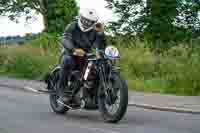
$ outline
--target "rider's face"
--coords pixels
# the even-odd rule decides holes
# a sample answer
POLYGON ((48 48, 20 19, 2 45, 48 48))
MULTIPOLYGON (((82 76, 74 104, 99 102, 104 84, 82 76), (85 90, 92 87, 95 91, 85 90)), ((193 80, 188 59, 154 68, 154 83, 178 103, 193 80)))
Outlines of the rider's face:
POLYGON ((103 30, 103 27, 101 23, 97 23, 95 26, 95 30, 98 32, 103 32, 104 28, 103 30))

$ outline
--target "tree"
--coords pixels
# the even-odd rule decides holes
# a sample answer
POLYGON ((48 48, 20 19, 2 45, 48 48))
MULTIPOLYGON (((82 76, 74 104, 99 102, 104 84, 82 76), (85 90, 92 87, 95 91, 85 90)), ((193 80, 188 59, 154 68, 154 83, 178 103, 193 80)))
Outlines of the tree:
POLYGON ((127 34, 138 33, 142 32, 144 28, 146 25, 144 21, 144 16, 146 16, 147 12, 145 12, 145 2, 141 0, 107 0, 109 5, 106 7, 113 9, 115 14, 117 15, 118 19, 116 22, 112 22, 110 26, 109 25, 110 29, 116 33, 122 33, 127 34))
POLYGON ((187 29, 194 30, 195 33, 196 31, 200 30, 200 0, 180 0, 179 4, 177 9, 179 14, 178 15, 175 22, 178 27, 183 27, 181 28, 187 29))
MULTIPOLYGON (((191 32, 191 29, 196 29, 199 27, 200 23, 198 14, 200 9, 200 0, 106 0, 109 4, 108 8, 112 8, 119 18, 116 22, 112 22, 109 27, 111 31, 113 31, 118 34, 122 34, 131 35, 135 34, 145 36, 148 40, 153 41, 153 44, 158 44, 154 42, 161 41, 168 42, 171 40, 177 40, 177 31, 184 37, 183 35, 189 35, 180 33, 183 32, 191 32), (180 26, 188 27, 183 29, 184 28, 180 26)), ((178 39, 181 40, 181 38, 178 39)))
POLYGON ((145 34, 143 33, 153 36, 150 38, 157 38, 162 37, 162 34, 165 34, 171 32, 173 26, 172 23, 173 19, 177 16, 176 7, 177 4, 175 0, 145 0, 147 1, 141 0, 114 0, 111 2, 109 2, 117 15, 118 15, 119 19, 118 21, 111 24, 111 28, 115 30, 117 31, 115 32, 121 32, 131 34, 135 33, 140 34, 145 34))
POLYGON ((73 18, 77 16, 78 12, 78 8, 77 4, 75 0, 1 0, 0 3, 0 15, 5 15, 9 17, 12 21, 14 21, 18 22, 19 17, 21 16, 25 16, 27 21, 28 20, 32 17, 32 12, 35 11, 36 13, 40 13, 43 17, 44 23, 44 27, 45 27, 44 31, 51 32, 60 32, 62 31, 64 26, 70 22, 73 18))

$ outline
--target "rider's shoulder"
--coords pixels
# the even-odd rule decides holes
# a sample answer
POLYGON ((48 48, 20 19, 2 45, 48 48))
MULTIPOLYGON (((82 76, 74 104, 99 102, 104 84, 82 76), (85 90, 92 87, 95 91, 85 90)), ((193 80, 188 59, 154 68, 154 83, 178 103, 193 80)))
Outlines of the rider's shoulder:
POLYGON ((77 26, 77 22, 75 21, 74 21, 70 23, 66 26, 65 31, 70 31, 68 30, 72 31, 75 30, 77 26))

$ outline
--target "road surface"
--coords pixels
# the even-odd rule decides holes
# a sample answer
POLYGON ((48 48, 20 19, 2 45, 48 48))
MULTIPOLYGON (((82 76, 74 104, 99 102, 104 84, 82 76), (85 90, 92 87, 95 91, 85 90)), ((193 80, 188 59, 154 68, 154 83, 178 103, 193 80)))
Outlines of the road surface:
POLYGON ((200 115, 184 114, 146 110, 138 108, 133 107, 129 107, 127 113, 125 117, 120 123, 116 124, 112 124, 104 123, 98 111, 95 112, 91 111, 71 111, 64 115, 58 115, 52 112, 49 105, 48 96, 44 95, 39 95, 32 93, 21 91, 17 89, 13 89, 0 87, 0 133, 200 133, 200 115))

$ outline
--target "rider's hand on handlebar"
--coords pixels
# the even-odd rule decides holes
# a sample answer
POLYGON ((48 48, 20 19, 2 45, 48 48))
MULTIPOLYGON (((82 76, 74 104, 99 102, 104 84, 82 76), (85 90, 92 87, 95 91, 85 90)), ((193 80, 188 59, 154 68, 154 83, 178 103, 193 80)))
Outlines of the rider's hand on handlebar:
POLYGON ((85 51, 84 50, 79 48, 80 49, 74 49, 73 51, 73 55, 78 56, 84 56, 85 55, 85 51))

